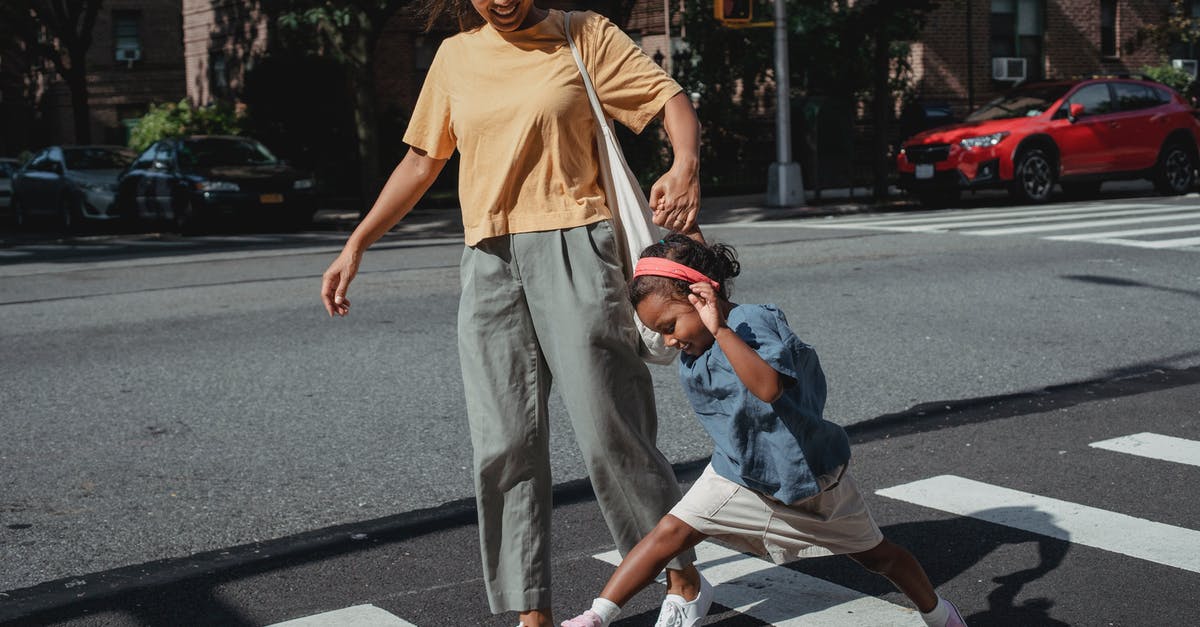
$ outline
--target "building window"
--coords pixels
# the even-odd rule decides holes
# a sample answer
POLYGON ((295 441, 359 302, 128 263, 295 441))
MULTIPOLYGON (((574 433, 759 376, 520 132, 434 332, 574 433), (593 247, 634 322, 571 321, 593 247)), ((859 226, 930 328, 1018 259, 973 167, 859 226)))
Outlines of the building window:
POLYGON ((1016 57, 1026 59, 1026 79, 1043 79, 1044 0, 992 0, 990 19, 991 32, 990 37, 990 51, 992 57, 1016 57))
POLYGON ((1103 57, 1118 57, 1118 52, 1116 36, 1117 10, 1117 0, 1100 0, 1100 52, 1103 57))
POLYGON ((142 48, 140 38, 140 11, 113 11, 114 44, 115 58, 117 62, 126 62, 131 64, 142 59, 142 48))

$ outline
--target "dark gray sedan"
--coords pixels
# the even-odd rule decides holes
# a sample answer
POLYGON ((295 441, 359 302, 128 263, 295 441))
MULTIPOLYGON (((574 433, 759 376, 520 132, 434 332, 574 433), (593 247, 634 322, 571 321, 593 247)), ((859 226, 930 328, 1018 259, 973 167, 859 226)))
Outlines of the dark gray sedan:
POLYGON ((114 202, 118 175, 135 159, 136 153, 130 149, 118 146, 89 145, 85 146, 52 146, 41 150, 13 178, 12 210, 19 226, 38 216, 47 216, 57 219, 64 228, 71 229, 88 220, 104 221, 120 217, 115 210, 114 202))
POLYGON ((229 219, 260 221, 287 227, 309 222, 315 210, 313 177, 280 160, 257 140, 238 136, 194 136, 161 140, 139 155, 134 163, 120 178, 118 200, 123 212, 140 219, 167 221, 180 230, 187 230, 202 222, 229 219))

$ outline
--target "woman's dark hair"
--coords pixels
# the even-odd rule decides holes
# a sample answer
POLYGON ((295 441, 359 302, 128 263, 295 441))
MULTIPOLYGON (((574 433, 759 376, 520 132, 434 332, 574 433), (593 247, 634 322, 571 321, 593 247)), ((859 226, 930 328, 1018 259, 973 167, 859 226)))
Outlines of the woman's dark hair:
POLYGON ((465 32, 483 25, 484 20, 475 9, 471 0, 418 0, 416 8, 417 13, 424 21, 424 31, 429 32, 435 25, 444 24, 446 20, 450 20, 457 24, 461 32, 465 32))
MULTIPOLYGON (((728 300, 731 286, 731 279, 739 275, 740 265, 736 258, 736 250, 730 246, 718 243, 707 245, 681 234, 673 233, 642 251, 639 258, 656 257, 669 259, 698 271, 721 284, 716 292, 721 299, 728 300)), ((689 281, 657 276, 641 276, 633 279, 628 287, 629 298, 635 306, 650 294, 670 295, 685 299, 691 293, 689 281)))

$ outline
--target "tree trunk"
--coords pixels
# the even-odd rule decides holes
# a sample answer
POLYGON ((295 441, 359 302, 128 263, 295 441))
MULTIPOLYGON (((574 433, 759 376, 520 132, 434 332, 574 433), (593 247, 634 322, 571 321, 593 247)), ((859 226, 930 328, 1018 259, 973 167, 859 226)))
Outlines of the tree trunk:
POLYGON ((892 102, 888 81, 890 73, 889 43, 882 27, 876 29, 873 65, 874 95, 872 104, 874 128, 873 165, 873 186, 875 200, 885 200, 888 193, 888 131, 892 102))
POLYGON ((364 216, 380 192, 378 124, 373 86, 369 70, 351 64, 348 68, 348 79, 353 97, 357 150, 359 161, 359 187, 362 200, 360 204, 360 213, 364 216))
POLYGON ((73 65, 63 76, 69 89, 73 115, 74 129, 74 144, 88 144, 92 142, 89 99, 86 78, 86 73, 82 65, 73 65))

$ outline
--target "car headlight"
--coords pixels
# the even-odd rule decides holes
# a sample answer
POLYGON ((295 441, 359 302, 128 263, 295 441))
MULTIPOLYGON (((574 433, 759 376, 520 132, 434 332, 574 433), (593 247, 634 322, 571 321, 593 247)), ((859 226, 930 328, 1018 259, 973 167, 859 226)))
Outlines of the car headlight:
POLYGON ((959 142, 962 147, 966 149, 982 148, 995 146, 1010 134, 1009 132, 1000 132, 982 136, 972 137, 964 139, 959 142))
POLYGON ((218 192, 235 192, 240 190, 239 186, 235 183, 227 181, 214 181, 199 182, 196 186, 199 191, 218 192))
POLYGON ((300 179, 294 181, 293 186, 293 190, 305 190, 312 189, 315 183, 314 179, 310 178, 300 179))

